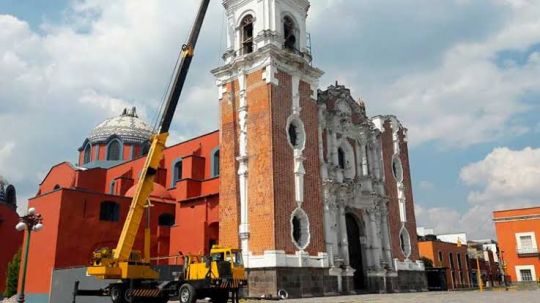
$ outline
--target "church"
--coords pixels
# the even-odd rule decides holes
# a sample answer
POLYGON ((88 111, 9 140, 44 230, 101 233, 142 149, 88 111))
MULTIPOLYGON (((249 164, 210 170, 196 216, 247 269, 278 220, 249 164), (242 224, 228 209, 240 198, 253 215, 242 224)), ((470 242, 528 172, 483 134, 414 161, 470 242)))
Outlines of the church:
MULTIPOLYGON (((394 115, 367 116, 365 102, 354 98, 346 87, 337 83, 321 90, 318 82, 324 72, 313 66, 306 25, 310 3, 306 0, 223 0, 226 16, 227 42, 223 65, 213 70, 219 96, 215 103, 221 114, 218 130, 166 148, 156 176, 146 221, 151 227, 153 261, 157 264, 176 264, 181 254, 205 254, 214 243, 242 249, 248 274, 247 296, 253 297, 285 295, 290 298, 373 292, 421 291, 426 289, 424 266, 419 259, 407 142, 407 130, 394 115)), ((32 237, 27 284, 29 302, 48 302, 50 292, 57 284, 55 271, 87 265, 94 249, 116 245, 154 130, 131 108, 98 124, 80 144, 78 163, 61 163, 52 167, 29 204, 43 214, 45 228, 32 237)), ((142 248, 142 231, 141 236, 135 248, 142 248)))

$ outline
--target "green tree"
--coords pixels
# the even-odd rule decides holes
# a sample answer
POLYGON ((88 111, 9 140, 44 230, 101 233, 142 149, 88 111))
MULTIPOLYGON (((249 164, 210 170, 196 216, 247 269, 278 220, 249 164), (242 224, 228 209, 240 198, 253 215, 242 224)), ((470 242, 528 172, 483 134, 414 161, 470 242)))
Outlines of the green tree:
POLYGON ((8 298, 16 294, 17 292, 19 272, 20 265, 21 259, 21 249, 14 255, 13 259, 9 262, 7 272, 5 286, 5 290, 3 296, 8 298))

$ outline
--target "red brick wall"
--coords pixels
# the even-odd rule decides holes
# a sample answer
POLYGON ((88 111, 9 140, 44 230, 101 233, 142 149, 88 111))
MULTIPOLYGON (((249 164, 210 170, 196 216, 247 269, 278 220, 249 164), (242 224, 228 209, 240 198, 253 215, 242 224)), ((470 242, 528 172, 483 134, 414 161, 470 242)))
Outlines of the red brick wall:
POLYGON ((238 166, 236 158, 238 151, 238 125, 237 121, 238 97, 238 81, 226 84, 226 92, 220 101, 221 120, 220 149, 220 181, 219 192, 220 224, 219 229, 220 239, 220 245, 237 248, 240 248, 238 233, 240 211, 238 190, 239 190, 237 174, 238 166))
MULTIPOLYGON (((397 195, 397 183, 393 175, 392 162, 394 152, 391 123, 388 119, 383 126, 385 131, 382 135, 383 163, 386 190, 389 197, 389 224, 392 253, 393 257, 398 258, 401 262, 405 259, 400 246, 400 240, 399 236, 401 227, 401 222, 399 212, 399 203, 397 195)), ((408 147, 403 136, 403 130, 399 130, 400 146, 400 157, 403 169, 403 179, 406 202, 406 215, 407 219, 406 228, 410 235, 411 249, 411 255, 409 259, 414 261, 419 258, 416 229, 416 221, 414 211, 414 203, 412 191, 412 187, 408 154, 408 147)))
MULTIPOLYGON (((265 250, 284 250, 288 253, 293 253, 297 250, 292 242, 290 222, 291 214, 297 206, 295 201, 293 149, 289 145, 286 131, 287 119, 292 114, 292 77, 286 73, 278 72, 276 76, 279 81, 278 86, 266 83, 262 76, 262 70, 247 75, 248 129, 248 145, 249 163, 248 186, 250 237, 250 249, 255 255, 264 253, 265 250)), ((221 100, 222 122, 222 135, 221 152, 222 166, 220 194, 220 244, 238 246, 239 207, 237 165, 236 158, 238 154, 238 133, 237 110, 239 101, 237 81, 227 85, 228 94, 221 100)), ((305 201, 303 207, 310 219, 311 243, 307 251, 313 254, 324 251, 324 236, 322 222, 323 214, 318 153, 318 109, 315 101, 311 99, 311 89, 309 84, 301 82, 299 91, 302 110, 301 117, 305 125, 306 132, 305 167, 305 201)))

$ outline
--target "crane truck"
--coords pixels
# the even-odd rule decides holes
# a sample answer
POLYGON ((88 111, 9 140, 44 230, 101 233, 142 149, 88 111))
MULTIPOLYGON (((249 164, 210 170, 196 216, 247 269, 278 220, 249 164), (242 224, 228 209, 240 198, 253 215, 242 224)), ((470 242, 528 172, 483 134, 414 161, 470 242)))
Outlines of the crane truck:
POLYGON ((96 250, 93 254, 91 266, 87 267, 87 274, 99 279, 116 280, 103 289, 95 290, 79 289, 79 282, 74 282, 73 303, 77 296, 109 296, 113 303, 134 303, 145 302, 165 303, 172 299, 178 300, 182 303, 192 303, 201 298, 208 298, 217 303, 224 303, 228 301, 230 292, 238 301, 238 290, 247 284, 240 250, 217 246, 212 247, 208 256, 184 256, 183 266, 178 267, 173 279, 161 280, 160 275, 150 263, 150 231, 148 222, 144 232, 144 253, 132 249, 146 208, 150 206, 148 200, 153 188, 154 180, 165 146, 171 124, 186 78, 194 54, 194 50, 210 0, 202 0, 195 22, 187 42, 182 48, 180 63, 176 66, 159 121, 159 131, 151 138, 151 145, 136 188, 116 249, 104 248, 96 250))

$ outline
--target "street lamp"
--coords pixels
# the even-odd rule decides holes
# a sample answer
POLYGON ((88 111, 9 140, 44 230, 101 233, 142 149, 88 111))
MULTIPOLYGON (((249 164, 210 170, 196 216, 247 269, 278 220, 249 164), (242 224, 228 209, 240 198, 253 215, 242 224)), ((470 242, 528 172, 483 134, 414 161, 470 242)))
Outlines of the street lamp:
POLYGON ((32 231, 40 231, 43 227, 43 220, 42 215, 36 212, 35 208, 29 208, 26 215, 19 218, 19 223, 15 226, 16 230, 21 231, 27 231, 27 235, 25 248, 23 268, 23 273, 21 283, 21 291, 16 302, 20 303, 24 303, 25 301, 24 293, 28 258, 30 240, 32 231))

